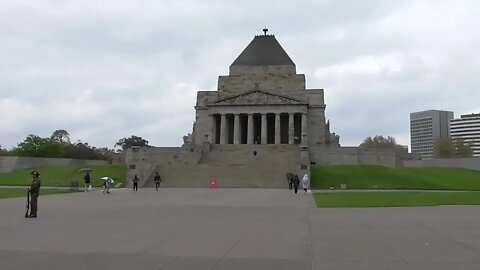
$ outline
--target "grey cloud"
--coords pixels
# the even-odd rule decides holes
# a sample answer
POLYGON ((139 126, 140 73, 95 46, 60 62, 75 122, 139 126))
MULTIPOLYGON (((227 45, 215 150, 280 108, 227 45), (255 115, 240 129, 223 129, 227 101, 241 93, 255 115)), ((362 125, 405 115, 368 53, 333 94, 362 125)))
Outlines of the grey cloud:
POLYGON ((266 25, 296 63, 298 72, 305 73, 308 88, 325 88, 326 114, 333 131, 339 134, 343 145, 358 145, 366 136, 395 135, 400 143, 408 144, 408 114, 414 110, 437 109, 453 110, 456 114, 472 112, 479 107, 478 52, 476 48, 480 35, 471 25, 478 24, 478 8, 474 2, 441 1, 431 2, 403 1, 301 1, 212 1, 16 1, 3 1, 0 7, 0 111, 1 118, 0 141, 1 146, 13 146, 31 133, 47 137, 56 129, 66 129, 74 140, 88 141, 91 145, 112 147, 117 139, 135 134, 144 137, 154 145, 174 146, 181 144, 181 137, 191 131, 197 90, 215 90, 218 76, 228 74, 228 67, 251 40, 266 25))

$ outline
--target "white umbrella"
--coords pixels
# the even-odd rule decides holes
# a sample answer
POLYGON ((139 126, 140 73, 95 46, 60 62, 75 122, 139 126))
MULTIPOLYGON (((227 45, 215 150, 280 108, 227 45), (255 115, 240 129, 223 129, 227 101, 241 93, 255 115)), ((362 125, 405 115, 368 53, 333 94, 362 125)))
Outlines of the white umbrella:
POLYGON ((109 183, 110 184, 114 183, 114 180, 112 178, 105 176, 106 177, 102 177, 101 179, 109 183))

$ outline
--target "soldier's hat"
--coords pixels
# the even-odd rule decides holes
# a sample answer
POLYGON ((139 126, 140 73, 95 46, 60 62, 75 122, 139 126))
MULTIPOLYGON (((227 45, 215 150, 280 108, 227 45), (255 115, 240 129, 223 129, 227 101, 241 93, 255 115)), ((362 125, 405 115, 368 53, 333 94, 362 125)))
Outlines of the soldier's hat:
POLYGON ((38 177, 40 175, 37 171, 33 171, 32 170, 31 175, 38 177))

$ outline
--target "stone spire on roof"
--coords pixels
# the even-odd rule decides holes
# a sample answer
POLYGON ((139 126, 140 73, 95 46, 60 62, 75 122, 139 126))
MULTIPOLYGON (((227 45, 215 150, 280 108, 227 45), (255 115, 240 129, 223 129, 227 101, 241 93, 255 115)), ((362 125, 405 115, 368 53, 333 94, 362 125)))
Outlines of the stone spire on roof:
POLYGON ((268 30, 266 27, 263 29, 264 35, 257 35, 236 59, 230 66, 273 66, 282 65, 295 66, 294 62, 291 59, 276 39, 274 35, 267 35, 268 30))

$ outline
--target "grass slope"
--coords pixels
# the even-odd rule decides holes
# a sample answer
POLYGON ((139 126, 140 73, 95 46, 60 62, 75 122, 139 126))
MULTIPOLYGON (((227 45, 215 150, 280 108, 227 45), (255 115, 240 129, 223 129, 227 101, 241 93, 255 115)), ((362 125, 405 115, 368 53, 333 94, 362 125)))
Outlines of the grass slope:
POLYGON ((314 196, 317 207, 390 207, 413 206, 426 206, 449 205, 480 205, 480 192, 365 192, 359 193, 345 192, 343 193, 315 193, 314 196))
MULTIPOLYGON (((6 188, 4 189, 0 189, 0 199, 7 198, 22 197, 26 197, 27 195, 27 189, 13 188, 6 188)), ((70 190, 50 189, 41 189, 40 194, 40 196, 53 194, 68 193, 78 192, 79 191, 70 190)))
MULTIPOLYGON (((93 186, 100 186, 104 183, 100 178, 104 176, 108 176, 114 179, 116 183, 126 183, 127 169, 126 165, 71 165, 67 166, 51 166, 35 168, 40 174, 40 178, 43 186, 70 186, 70 181, 78 181, 81 187, 84 182, 83 178, 84 174, 80 173, 79 169, 87 167, 92 169, 91 176, 93 186)), ((31 179, 30 172, 35 169, 27 169, 8 173, 0 174, 0 185, 30 185, 31 179)))
POLYGON ((457 168, 390 168, 372 165, 340 165, 336 166, 311 166, 312 189, 327 189, 331 187, 338 189, 341 184, 346 184, 347 188, 352 189, 411 189, 434 190, 480 190, 480 171, 457 168))

